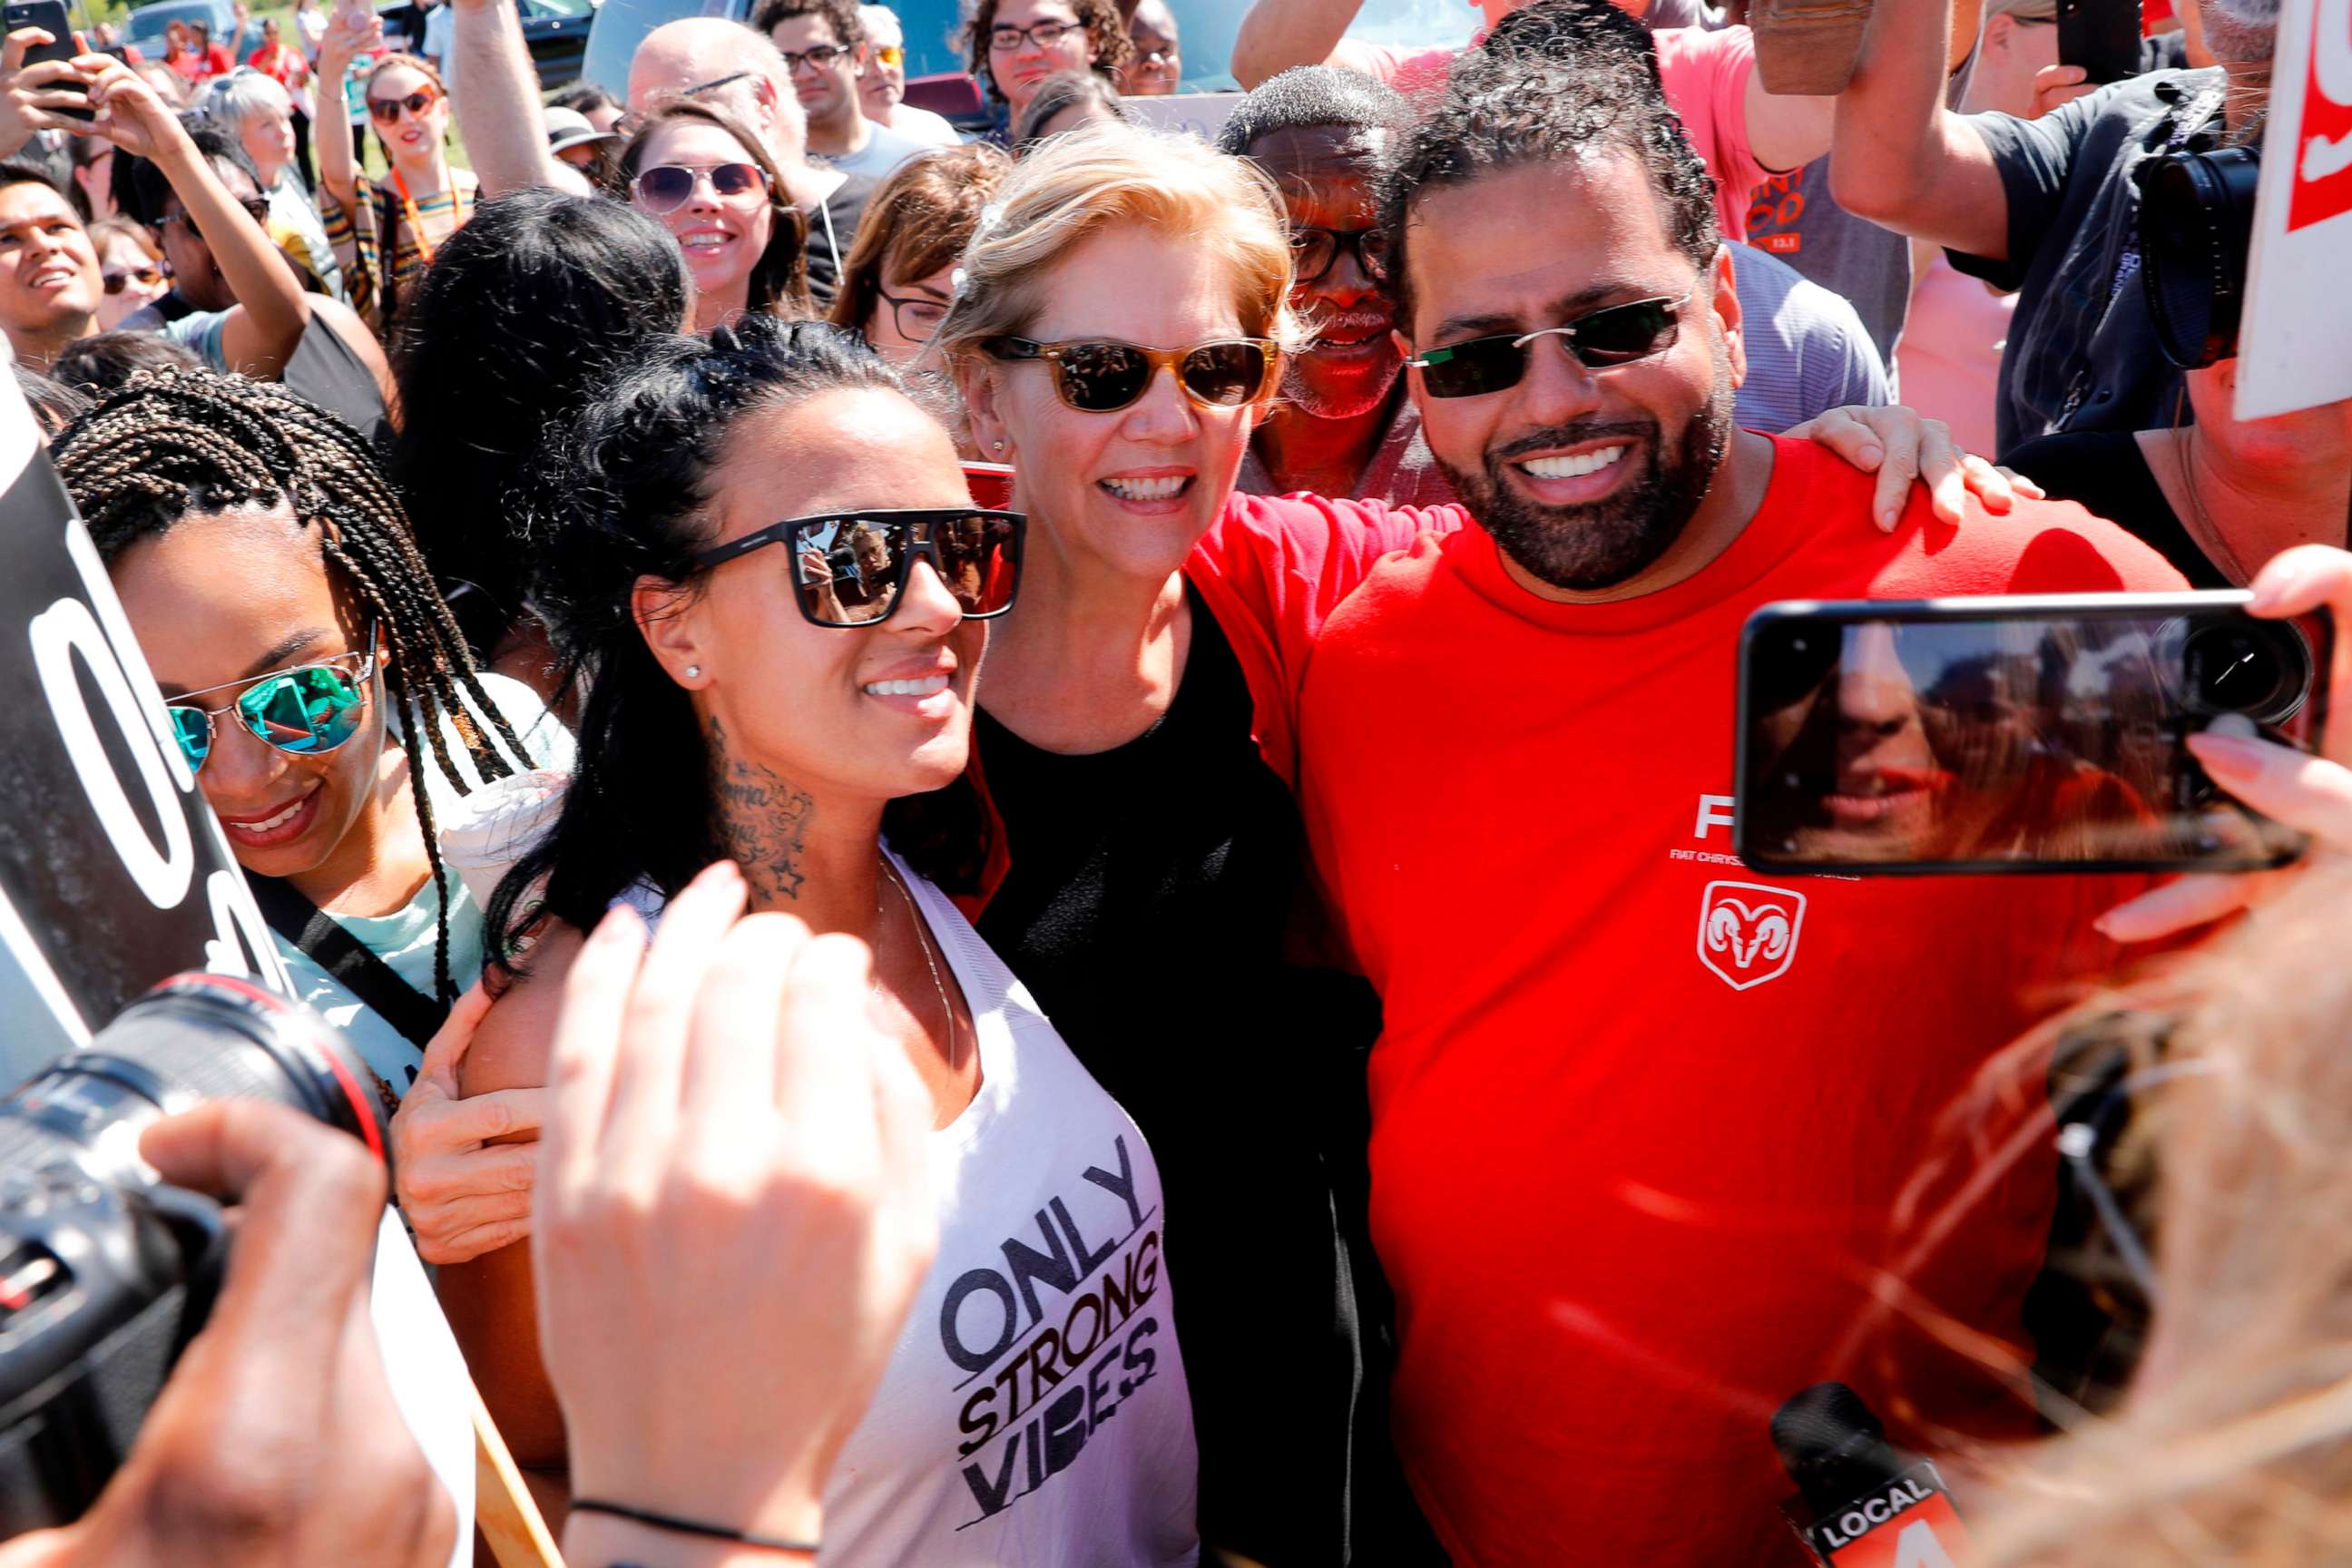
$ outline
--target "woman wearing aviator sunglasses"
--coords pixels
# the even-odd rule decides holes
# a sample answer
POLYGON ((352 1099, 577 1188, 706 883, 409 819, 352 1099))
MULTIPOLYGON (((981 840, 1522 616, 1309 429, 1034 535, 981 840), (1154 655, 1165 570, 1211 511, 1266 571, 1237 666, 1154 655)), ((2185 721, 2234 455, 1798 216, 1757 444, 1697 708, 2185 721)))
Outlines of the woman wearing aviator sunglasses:
MULTIPOLYGON (((939 1256, 863 1422, 847 1436, 824 1491, 823 1560, 841 1563, 1191 1563, 1194 1453, 1171 1278, 1160 1258, 1160 1183, 1149 1146, 941 890, 979 886, 986 842, 955 784, 965 769, 977 673, 995 616, 1013 606, 1022 560, 1022 519, 973 507, 948 434, 862 343, 832 327, 751 317, 710 335, 655 344, 550 453, 540 604, 572 670, 591 669, 577 769, 554 825, 499 887, 490 919, 509 938, 545 913, 520 974, 469 1044, 460 1087, 470 1096, 543 1084, 563 979, 610 905, 623 900, 656 919, 698 874, 730 886, 733 902, 861 939, 872 952, 877 1015, 929 1092, 935 1130, 927 1148, 908 1150, 940 1207, 939 1256), (1086 1432, 1028 1469, 1053 1382, 1027 1376, 1037 1290, 1005 1279, 1008 1239, 1058 1248, 1048 1307, 1068 1388, 1099 1387, 1092 1408, 1054 1418, 1086 1432)), ((530 1248, 511 1244, 441 1271, 439 1289, 487 1402, 520 1460, 544 1468, 565 1462, 565 1433, 537 1353, 530 1248)), ((601 1503, 628 1504, 618 1478, 579 1478, 601 1503)), ((697 1522, 740 1531, 749 1519, 718 1514, 697 1522)), ((815 1521, 778 1522, 814 1541, 815 1521)))
POLYGON ((696 287, 691 331, 703 333, 748 313, 804 320, 814 313, 805 280, 806 219, 792 203, 781 175, 757 137, 730 113, 706 103, 689 100, 667 102, 641 119, 618 159, 619 176, 632 204, 667 226, 677 241, 696 287))
POLYGON ((481 913, 440 862, 435 828, 469 788, 516 769, 568 761, 569 740, 520 686, 476 673, 366 442, 346 424, 281 388, 194 370, 154 376, 115 393, 58 436, 51 456, 106 562, 131 626, 162 689, 183 754, 261 900, 300 992, 348 1037, 394 1092, 405 1088, 449 1004, 482 966, 481 913))
MULTIPOLYGON (((452 168, 446 153, 451 111, 441 79, 430 63, 395 52, 376 58, 363 79, 363 102, 389 167, 380 181, 358 170, 354 150, 339 135, 321 136, 318 142, 320 211, 353 306, 386 342, 439 246, 464 224, 478 200, 478 183, 469 170, 452 168)), ((353 58, 382 47, 382 21, 363 7, 339 6, 321 44, 316 74, 322 82, 341 82, 353 58)))

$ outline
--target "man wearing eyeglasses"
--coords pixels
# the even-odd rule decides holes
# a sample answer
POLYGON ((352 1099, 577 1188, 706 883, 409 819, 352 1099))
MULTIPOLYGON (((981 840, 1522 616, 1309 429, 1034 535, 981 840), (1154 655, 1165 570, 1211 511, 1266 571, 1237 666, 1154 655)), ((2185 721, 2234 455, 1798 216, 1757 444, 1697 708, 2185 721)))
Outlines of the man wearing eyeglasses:
MULTIPOLYGON (((2034 1413, 1996 1370, 2026 1365, 2022 1297, 2042 1258, 2055 1188, 2038 1066, 1958 1130, 1944 1120, 2063 983, 2116 961, 2091 923, 2116 900, 2116 878, 1840 879, 1757 874, 1731 856, 1736 652, 1746 616, 1771 600, 2179 587, 2152 551, 2078 510, 2023 500, 1937 521, 1919 487, 1882 517, 1871 479, 1810 444, 1740 430, 1732 400, 1747 367, 1743 316, 1707 177, 1641 58, 1536 33, 1465 57, 1385 174, 1381 207, 1410 395, 1473 524, 1387 558, 1323 626, 1299 697, 1302 808, 1319 879, 1384 1012, 1370 1061, 1370 1233, 1399 1305, 1392 1425, 1410 1485, 1454 1560, 1489 1565, 1630 1563, 1790 1568, 1809 1560, 1776 1507, 1788 1489, 1766 1434, 1769 1413, 1797 1390, 1830 1377, 1853 1384, 1906 1443, 2030 1430, 2034 1413)), ((1893 810, 1900 779, 1858 781, 1853 811, 1893 810)), ((1541 25, 1570 0, 1546 0, 1497 30, 1541 25)))
MULTIPOLYGON (((1456 499, 1421 434, 1419 415, 1405 393, 1384 291, 1386 237, 1378 223, 1372 192, 1381 158, 1412 123, 1411 108, 1391 88, 1353 71, 1309 66, 1286 72, 1249 94, 1220 130, 1220 148, 1255 162, 1278 182, 1291 222, 1296 280, 1290 303, 1315 331, 1311 342, 1284 362, 1284 395, 1256 427, 1235 486, 1245 493, 1283 494, 1298 490, 1431 507, 1456 499)), ((1834 409, 1891 402, 1885 367, 1853 307, 1767 255, 1737 246, 1735 276, 1747 331, 1750 373, 1738 389, 1734 417, 1744 427, 1778 434, 1834 409)), ((1626 22, 1637 52, 1644 42, 1636 24, 1626 22)))
POLYGON ((903 28, 896 14, 887 5, 866 5, 858 8, 859 17, 867 36, 871 50, 869 67, 860 80, 861 107, 867 119, 928 146, 950 146, 961 141, 951 123, 939 114, 904 102, 906 53, 903 28))
POLYGON ((869 43, 854 0, 763 0, 754 14, 752 26, 769 37, 783 58, 806 120, 808 149, 844 173, 880 182, 906 159, 923 150, 921 142, 866 119, 860 102, 860 79, 873 68, 869 43))
POLYGON ((1255 430, 1235 484, 1245 494, 1283 494, 1302 490, 1327 496, 1383 500, 1408 506, 1444 505, 1454 494, 1420 436, 1420 416, 1404 392, 1391 310, 1382 289, 1387 248, 1373 195, 1379 163, 1402 138, 1412 121, 1411 109, 1395 90, 1366 76, 1332 68, 1301 68, 1248 94, 1220 130, 1220 149, 1255 162, 1278 183, 1291 225, 1295 274, 1291 305, 1313 328, 1313 341, 1284 361, 1282 393, 1255 430))

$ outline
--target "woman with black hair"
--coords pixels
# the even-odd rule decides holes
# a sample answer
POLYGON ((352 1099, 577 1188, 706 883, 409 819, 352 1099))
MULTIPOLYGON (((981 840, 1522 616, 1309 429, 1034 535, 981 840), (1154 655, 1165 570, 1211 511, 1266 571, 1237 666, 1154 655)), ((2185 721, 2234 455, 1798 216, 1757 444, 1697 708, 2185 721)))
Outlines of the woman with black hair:
POLYGON ((279 387, 194 369, 152 376, 112 394, 56 437, 51 458, 100 551, 163 698, 180 747, 272 925, 299 994, 341 1029, 387 1087, 404 1089, 451 1002, 482 967, 482 916, 441 860, 436 825, 468 790, 520 769, 568 763, 570 741, 521 688, 477 672, 412 541, 404 514, 362 438, 350 426, 279 387))
POLYGON ((1013 155, 1024 156, 1041 141, 1105 121, 1134 123, 1116 86, 1101 75, 1088 71, 1065 73, 1047 79, 1012 124, 1011 135, 1013 155))
POLYGON ((669 229, 696 286, 692 331, 705 332, 746 314, 767 314, 797 321, 816 315, 806 280, 806 223, 760 137, 726 110, 689 99, 663 102, 642 118, 617 161, 620 180, 632 204, 669 229))
POLYGON ((576 412, 593 385, 654 338, 685 330, 692 290, 677 245, 656 221, 621 204, 532 186, 489 200, 443 247, 409 303, 395 366, 404 420, 384 463, 417 525, 418 542, 479 662, 553 698, 548 651, 523 603, 527 540, 516 523, 521 470, 550 425, 576 412))
MULTIPOLYGON (((1195 1558, 1193 1432, 1160 1237, 1158 1167, 1131 1121, 1082 1067, 948 897, 982 881, 985 837, 937 796, 963 773, 987 620, 1013 605, 1024 520, 973 507, 948 433, 862 342, 834 327, 749 318, 709 337, 664 342, 587 408, 548 467, 551 537, 537 601, 571 669, 592 668, 577 768, 554 825, 499 886, 490 918, 503 945, 546 916, 516 983, 488 1012, 461 1068, 467 1096, 543 1085, 564 979, 610 905, 625 901, 655 920, 698 874, 729 892, 713 941, 744 904, 861 939, 872 950, 877 1015, 929 1092, 935 1129, 927 1147, 899 1152, 934 1194, 941 1241, 905 1334, 824 1488, 824 1560, 837 1563, 1191 1563, 1195 1558)), ((440 1272, 441 1296, 488 1405, 520 1461, 545 1468, 565 1462, 563 1423, 538 1355, 530 1248, 516 1244, 440 1272)), ((714 1484, 703 1527, 814 1542, 817 1521, 761 1513, 764 1482, 751 1474, 714 1484)), ((574 1510, 630 1513, 627 1476, 580 1473, 574 1510)))

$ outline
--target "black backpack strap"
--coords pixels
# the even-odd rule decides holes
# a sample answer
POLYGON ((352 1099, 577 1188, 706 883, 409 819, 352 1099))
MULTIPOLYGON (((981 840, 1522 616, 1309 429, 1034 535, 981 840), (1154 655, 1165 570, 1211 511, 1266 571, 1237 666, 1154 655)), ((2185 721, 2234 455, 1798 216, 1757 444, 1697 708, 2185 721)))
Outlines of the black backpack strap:
POLYGON ((268 923, 421 1050, 445 1020, 448 1008, 411 986, 352 934, 282 879, 248 875, 247 880, 268 923))

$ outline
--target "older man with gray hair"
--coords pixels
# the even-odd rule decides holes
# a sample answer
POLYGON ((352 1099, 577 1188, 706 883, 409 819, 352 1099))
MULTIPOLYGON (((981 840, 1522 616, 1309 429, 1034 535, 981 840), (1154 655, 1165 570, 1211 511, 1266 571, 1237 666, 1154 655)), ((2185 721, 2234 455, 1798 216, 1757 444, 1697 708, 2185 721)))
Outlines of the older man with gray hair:
POLYGON ((905 34, 898 16, 887 5, 863 5, 857 8, 871 47, 871 56, 860 83, 861 110, 867 119, 929 146, 953 146, 962 139, 945 117, 904 102, 906 73, 905 34))
POLYGON ((682 97, 710 104, 737 117, 760 135, 783 179, 789 196, 808 219, 807 275, 811 292, 820 310, 829 306, 875 181, 811 163, 807 153, 805 117, 785 61, 772 40, 743 24, 715 17, 690 17, 663 25, 646 36, 632 58, 628 79, 628 107, 640 111, 665 98, 682 97))
POLYGON ((2097 87, 2035 119, 1949 112, 1939 100, 1950 0, 1907 0, 1876 6, 1863 58, 1838 107, 1832 176, 1838 199, 1853 212, 1948 249, 1956 268, 2019 296, 2000 372, 2000 449, 2055 431, 2133 430, 2172 423, 2181 392, 2180 373, 2159 354, 2138 272, 2137 169, 2150 155, 2242 142, 2257 131, 2266 101, 2278 0, 2193 0, 2215 68, 2158 71, 2097 87))

